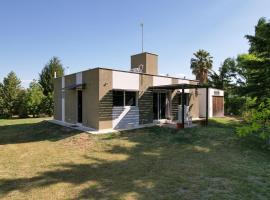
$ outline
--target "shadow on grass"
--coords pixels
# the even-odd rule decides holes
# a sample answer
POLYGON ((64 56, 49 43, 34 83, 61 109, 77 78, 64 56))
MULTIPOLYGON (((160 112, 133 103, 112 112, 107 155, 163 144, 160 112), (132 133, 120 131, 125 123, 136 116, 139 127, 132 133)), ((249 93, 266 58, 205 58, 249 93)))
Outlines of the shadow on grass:
MULTIPOLYGON (((229 147, 223 142, 219 146, 211 144, 226 139, 226 134, 231 135, 231 129, 226 126, 215 127, 213 123, 208 127, 199 127, 182 130, 175 130, 167 128, 155 127, 123 132, 122 133, 105 135, 101 137, 99 142, 105 142, 108 146, 103 151, 111 156, 120 155, 125 155, 125 158, 117 160, 108 160, 95 157, 90 153, 84 157, 89 163, 67 163, 59 164, 55 170, 42 172, 37 176, 29 178, 5 179, 0 180, 0 196, 4 197, 13 191, 18 190, 22 192, 26 192, 33 189, 49 186, 60 183, 69 183, 78 186, 84 184, 88 185, 81 189, 75 198, 80 199, 88 198, 95 199, 120 199, 124 198, 147 199, 208 199, 213 197, 228 198, 228 192, 232 192, 230 198, 236 198, 242 195, 243 198, 248 197, 256 198, 250 191, 249 185, 244 185, 246 174, 250 172, 249 168, 244 169, 234 164, 238 161, 241 165, 248 164, 243 161, 241 152, 236 151, 233 146, 229 147), (232 185, 227 185, 222 182, 233 179, 234 183, 228 182, 232 185), (134 145, 132 146, 122 145, 125 141, 134 145), (116 140, 122 140, 121 144, 112 142, 116 140), (201 148, 194 149, 194 145, 201 148), (211 179, 213 178, 220 177, 220 179, 211 179), (210 151, 205 151, 206 147, 210 151), (209 192, 204 192, 210 188, 209 192), (219 190, 220 187, 225 191, 219 190)), ((256 157, 248 155, 246 159, 253 165, 263 158, 265 162, 270 162, 269 156, 266 158, 259 155, 256 157)), ((50 124, 54 130, 56 127, 50 124)), ((52 137, 53 141, 58 138, 52 137)), ((260 184, 259 187, 265 187, 260 184)))
POLYGON ((73 129, 68 128, 53 124, 46 121, 40 121, 42 122, 32 123, 20 124, 6 125, 0 126, 0 145, 11 144, 23 143, 41 141, 46 140, 53 141, 57 141, 76 134, 80 133, 80 132, 73 129))

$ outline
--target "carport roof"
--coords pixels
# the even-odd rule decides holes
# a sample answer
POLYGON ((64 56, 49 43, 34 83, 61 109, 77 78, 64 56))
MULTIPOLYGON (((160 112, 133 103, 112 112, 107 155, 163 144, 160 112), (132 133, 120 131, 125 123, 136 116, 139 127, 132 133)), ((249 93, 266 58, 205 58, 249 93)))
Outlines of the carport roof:
POLYGON ((204 88, 208 88, 210 87, 206 84, 198 84, 196 85, 192 84, 188 84, 184 83, 186 84, 173 84, 167 85, 153 86, 149 88, 154 89, 166 89, 170 90, 181 89, 189 89, 204 88))

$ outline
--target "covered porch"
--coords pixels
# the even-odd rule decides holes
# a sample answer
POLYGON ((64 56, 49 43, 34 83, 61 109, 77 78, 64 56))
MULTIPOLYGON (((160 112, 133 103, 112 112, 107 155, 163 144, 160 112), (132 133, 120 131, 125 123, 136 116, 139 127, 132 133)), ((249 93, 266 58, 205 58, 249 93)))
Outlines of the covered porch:
POLYGON ((209 111, 208 107, 209 105, 209 86, 205 85, 197 84, 198 85, 183 83, 185 84, 176 84, 156 86, 151 87, 153 94, 154 99, 153 100, 154 122, 156 122, 159 126, 163 126, 173 128, 183 128, 192 127, 195 125, 194 122, 197 124, 202 124, 206 126, 208 125, 209 111), (203 102, 203 108, 205 111, 204 117, 199 117, 193 118, 190 114, 190 105, 185 105, 187 100, 185 91, 190 89, 195 89, 196 93, 198 93, 198 89, 205 89, 205 96, 202 102, 197 102, 200 100, 197 98, 196 103, 201 105, 203 102), (173 110, 172 105, 172 101, 171 96, 175 91, 179 91, 180 97, 179 103, 177 106, 177 117, 173 116, 173 110), (168 94, 166 102, 164 100, 164 94, 168 94), (155 101, 156 96, 159 97, 155 101))

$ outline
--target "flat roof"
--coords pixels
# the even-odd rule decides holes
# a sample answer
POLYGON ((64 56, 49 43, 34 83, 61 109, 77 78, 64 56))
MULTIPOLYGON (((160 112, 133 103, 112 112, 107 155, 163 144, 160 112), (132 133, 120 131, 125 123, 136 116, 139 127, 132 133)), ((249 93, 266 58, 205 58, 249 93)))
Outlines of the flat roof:
POLYGON ((195 85, 191 84, 187 84, 183 83, 185 84, 173 84, 167 85, 153 86, 149 88, 154 89, 166 89, 170 90, 181 89, 189 89, 204 88, 209 88, 209 86, 205 84, 199 84, 195 85))
POLYGON ((147 52, 143 52, 141 53, 140 53, 132 55, 130 56, 136 56, 142 54, 148 54, 158 56, 158 55, 153 53, 147 52))
MULTIPOLYGON (((129 73, 138 74, 153 76, 160 77, 175 78, 173 79, 185 80, 197 82, 199 82, 198 80, 190 79, 181 78, 177 77, 170 76, 160 75, 156 75, 145 73, 136 72, 123 70, 114 69, 110 68, 101 67, 98 67, 94 68, 85 70, 70 74, 66 75, 64 75, 64 76, 68 76, 73 75, 78 73, 87 71, 100 69, 114 71, 129 73)), ((64 77, 62 76, 58 77, 55 79, 59 78, 64 77)))

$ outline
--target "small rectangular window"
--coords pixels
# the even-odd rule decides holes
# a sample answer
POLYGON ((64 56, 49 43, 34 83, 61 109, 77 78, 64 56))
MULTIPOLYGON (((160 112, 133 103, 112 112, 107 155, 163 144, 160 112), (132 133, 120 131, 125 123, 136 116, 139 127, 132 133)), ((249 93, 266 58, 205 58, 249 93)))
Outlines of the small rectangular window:
POLYGON ((125 92, 125 106, 136 106, 136 92, 126 91, 125 92))
POLYGON ((120 91, 114 90, 113 93, 113 106, 124 106, 124 91, 120 91))

